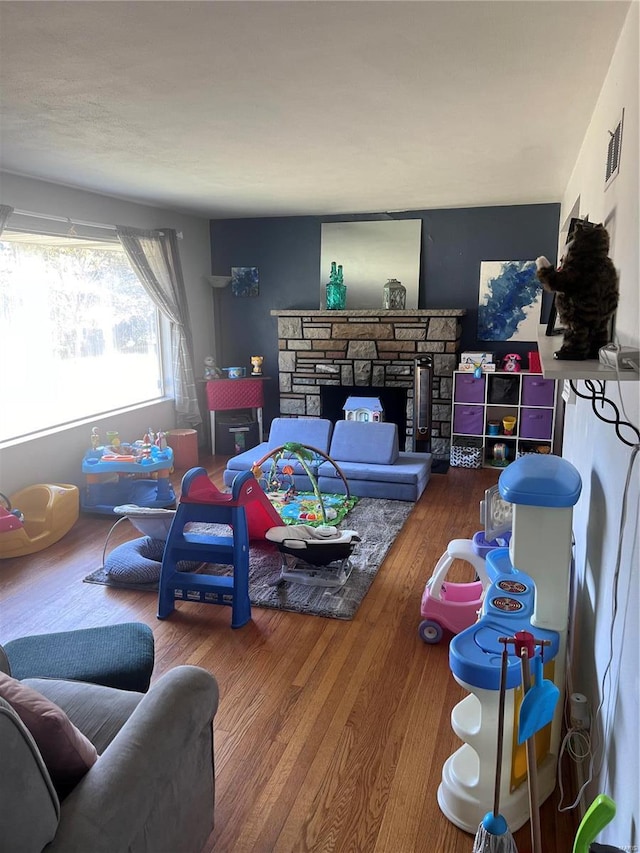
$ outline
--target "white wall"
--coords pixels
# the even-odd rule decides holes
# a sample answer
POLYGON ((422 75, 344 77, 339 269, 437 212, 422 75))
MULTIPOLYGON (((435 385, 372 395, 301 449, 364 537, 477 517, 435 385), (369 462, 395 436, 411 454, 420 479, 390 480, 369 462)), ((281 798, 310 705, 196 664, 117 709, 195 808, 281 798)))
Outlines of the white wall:
MULTIPOLYGON (((203 277, 211 273, 209 225, 208 220, 155 208, 28 178, 2 173, 0 177, 0 201, 17 209, 97 223, 144 228, 173 228, 183 234, 179 246, 193 332, 196 379, 201 376, 203 359, 213 347, 212 332, 212 290, 203 277)), ((87 424, 66 429, 0 449, 0 491, 9 494, 27 485, 40 482, 66 482, 82 485, 80 466, 83 455, 89 444, 90 426, 97 425, 103 433, 108 428, 117 428, 122 436, 132 440, 142 437, 149 427, 169 429, 175 426, 173 401, 166 401, 105 419, 94 418, 87 424)), ((4 368, 10 361, 10 353, 3 353, 4 368)), ((25 394, 37 394, 37 388, 25 388, 25 394)))
MULTIPOLYGON (((604 737, 601 764, 596 762, 596 777, 587 792, 587 806, 600 791, 609 794, 617 804, 617 815, 597 840, 627 849, 640 849, 640 798, 639 783, 640 749, 638 732, 639 684, 639 649, 638 632, 640 560, 638 547, 640 458, 635 462, 628 499, 628 514, 621 533, 622 497, 632 451, 617 438, 613 426, 597 419, 589 402, 580 400, 566 409, 563 455, 579 469, 584 489, 574 515, 574 532, 576 543, 576 601, 572 667, 573 689, 586 694, 594 711, 604 695, 603 709, 596 724, 599 735, 604 737), (615 600, 616 558, 621 534, 623 544, 615 600), (613 658, 608 677, 604 676, 611 653, 613 658), (614 622, 612 610, 617 599, 618 611, 614 622)), ((620 275, 620 299, 616 326, 620 344, 638 347, 640 335, 638 152, 639 61, 638 56, 639 5, 634 2, 630 10, 563 201, 561 221, 565 221, 579 198, 579 215, 589 215, 591 221, 605 222, 612 237, 611 255, 620 275), (624 106, 625 111, 620 173, 605 192, 604 177, 609 130, 614 130, 624 106)), ((640 422, 639 381, 622 383, 606 382, 606 393, 637 427, 640 422)), ((633 433, 623 430, 623 435, 633 442, 633 433)), ((576 386, 584 393, 584 382, 576 386)), ((605 407, 603 415, 613 411, 605 407)))

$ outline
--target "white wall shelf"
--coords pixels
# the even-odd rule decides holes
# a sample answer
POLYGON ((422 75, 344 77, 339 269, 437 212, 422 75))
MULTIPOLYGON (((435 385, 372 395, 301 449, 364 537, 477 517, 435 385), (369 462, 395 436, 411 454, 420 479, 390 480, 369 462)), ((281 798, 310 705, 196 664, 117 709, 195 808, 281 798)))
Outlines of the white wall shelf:
MULTIPOLYGON (((618 380, 618 374, 615 368, 605 366, 596 359, 589 359, 580 361, 560 360, 554 358, 554 352, 562 346, 563 339, 561 335, 546 336, 546 326, 542 325, 538 327, 538 346, 543 376, 548 379, 563 380, 618 380)), ((619 370, 619 377, 620 381, 639 380, 640 374, 634 370, 619 370)))

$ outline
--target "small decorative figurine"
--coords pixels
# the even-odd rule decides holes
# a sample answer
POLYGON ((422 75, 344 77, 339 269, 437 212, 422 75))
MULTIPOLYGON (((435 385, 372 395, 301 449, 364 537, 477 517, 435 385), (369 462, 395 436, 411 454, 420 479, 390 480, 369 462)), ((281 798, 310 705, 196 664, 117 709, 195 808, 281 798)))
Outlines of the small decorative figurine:
POLYGON ((250 360, 252 365, 251 376, 262 376, 262 365, 264 360, 262 356, 251 356, 250 360))
POLYGON ((481 379, 483 375, 483 366, 487 361, 487 354, 483 353, 479 361, 474 362, 474 378, 481 379))
POLYGON ((216 365, 215 358, 209 355, 204 358, 204 379, 209 381, 222 378, 223 374, 219 367, 216 365))
POLYGON ((158 447, 161 451, 167 449, 167 441, 165 432, 163 430, 159 430, 156 437, 156 443, 158 447))
POLYGON ((91 431, 91 446, 93 450, 97 449, 100 443, 100 436, 99 431, 97 427, 93 427, 91 431))

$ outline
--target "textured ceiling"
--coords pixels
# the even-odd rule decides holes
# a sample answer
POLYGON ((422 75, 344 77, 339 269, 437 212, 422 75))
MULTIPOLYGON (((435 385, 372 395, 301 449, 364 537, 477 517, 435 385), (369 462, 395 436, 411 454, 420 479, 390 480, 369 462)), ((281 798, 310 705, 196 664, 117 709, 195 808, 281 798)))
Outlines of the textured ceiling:
POLYGON ((547 202, 560 200, 579 150, 630 3, 613 0, 509 0, 350 2, 216 2, 68 2, 0 2, 0 166, 8 171, 208 217, 340 214, 392 210, 547 202))

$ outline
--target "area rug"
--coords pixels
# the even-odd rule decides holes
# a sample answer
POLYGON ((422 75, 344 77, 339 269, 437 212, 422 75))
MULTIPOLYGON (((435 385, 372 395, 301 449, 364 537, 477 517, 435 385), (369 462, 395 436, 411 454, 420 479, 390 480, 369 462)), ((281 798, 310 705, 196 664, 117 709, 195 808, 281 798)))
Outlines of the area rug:
MULTIPOLYGON (((250 553, 249 593, 252 606, 303 613, 345 620, 352 619, 370 587, 392 544, 414 507, 414 502, 361 498, 338 528, 357 530, 361 538, 351 557, 353 569, 345 585, 336 589, 308 586, 296 583, 277 584, 280 572, 281 556, 276 547, 266 543, 252 543, 250 553)), ((157 584, 129 584, 115 581, 101 568, 84 578, 85 582, 127 589, 157 591, 157 584)), ((226 573, 229 568, 208 565, 201 570, 209 573, 226 573)))

